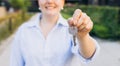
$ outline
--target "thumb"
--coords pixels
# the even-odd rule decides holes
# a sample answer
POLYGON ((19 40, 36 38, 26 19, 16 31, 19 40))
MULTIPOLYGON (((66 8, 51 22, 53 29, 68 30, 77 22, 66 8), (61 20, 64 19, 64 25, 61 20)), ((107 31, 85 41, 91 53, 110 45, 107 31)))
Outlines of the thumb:
POLYGON ((72 18, 68 18, 68 22, 69 26, 74 26, 73 18, 71 17, 72 18))

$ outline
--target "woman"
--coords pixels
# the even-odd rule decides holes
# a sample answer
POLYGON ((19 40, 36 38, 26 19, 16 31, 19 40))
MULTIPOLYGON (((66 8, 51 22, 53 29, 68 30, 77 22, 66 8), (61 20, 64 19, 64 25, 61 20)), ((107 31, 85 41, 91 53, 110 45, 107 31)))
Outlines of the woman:
POLYGON ((13 42, 11 56, 11 61, 10 66, 64 66, 69 59, 74 55, 76 55, 82 60, 85 62, 92 60, 96 53, 99 49, 99 47, 95 40, 89 35, 89 33, 91 30, 93 26, 93 22, 91 20, 89 16, 88 16, 79 9, 76 9, 73 15, 68 21, 61 17, 60 12, 63 8, 65 0, 38 0, 39 6, 41 10, 42 13, 35 16, 30 20, 21 26, 18 30, 16 34, 15 38, 13 42), (68 33, 70 32, 68 28, 70 27, 75 27, 77 28, 76 39, 78 40, 74 41, 73 38, 72 34, 68 33), (76 43, 76 45, 73 44, 76 43))

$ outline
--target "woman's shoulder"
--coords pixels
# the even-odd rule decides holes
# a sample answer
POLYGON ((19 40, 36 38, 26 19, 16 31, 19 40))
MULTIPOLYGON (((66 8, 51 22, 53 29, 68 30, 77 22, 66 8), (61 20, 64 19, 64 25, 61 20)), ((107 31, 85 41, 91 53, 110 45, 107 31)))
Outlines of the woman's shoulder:
POLYGON ((22 24, 20 26, 18 29, 23 29, 28 28, 36 24, 37 21, 38 23, 39 17, 41 13, 37 13, 34 15, 28 20, 22 24))

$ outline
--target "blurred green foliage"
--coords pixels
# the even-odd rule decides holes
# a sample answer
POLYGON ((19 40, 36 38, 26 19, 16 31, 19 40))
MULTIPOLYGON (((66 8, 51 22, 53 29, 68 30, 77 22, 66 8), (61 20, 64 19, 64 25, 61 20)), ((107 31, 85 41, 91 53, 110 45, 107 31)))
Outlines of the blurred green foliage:
POLYGON ((31 5, 31 1, 29 0, 8 0, 12 6, 16 9, 22 9, 27 10, 27 8, 31 5))
POLYGON ((104 6, 93 6, 87 5, 89 6, 81 5, 75 4, 77 5, 72 6, 74 5, 70 6, 66 5, 64 8, 64 10, 62 10, 62 13, 65 18, 67 18, 71 17, 74 12, 74 10, 79 8, 80 9, 84 12, 87 13, 88 17, 89 15, 90 17, 94 23, 94 25, 93 29, 90 34, 94 36, 101 37, 99 38, 112 39, 120 39, 120 27, 119 29, 120 23, 120 15, 119 11, 120 13, 120 8, 116 7, 104 6))

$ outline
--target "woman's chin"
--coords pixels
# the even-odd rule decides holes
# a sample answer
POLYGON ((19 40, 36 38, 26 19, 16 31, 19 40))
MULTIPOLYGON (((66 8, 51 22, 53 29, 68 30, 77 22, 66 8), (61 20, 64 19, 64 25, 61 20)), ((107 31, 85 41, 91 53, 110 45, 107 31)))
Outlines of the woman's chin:
POLYGON ((56 16, 60 13, 55 12, 51 11, 53 12, 49 11, 51 12, 46 12, 46 15, 49 16, 56 16))
POLYGON ((50 16, 53 17, 51 16, 56 16, 60 13, 58 9, 56 8, 47 8, 42 11, 44 15, 50 16))

